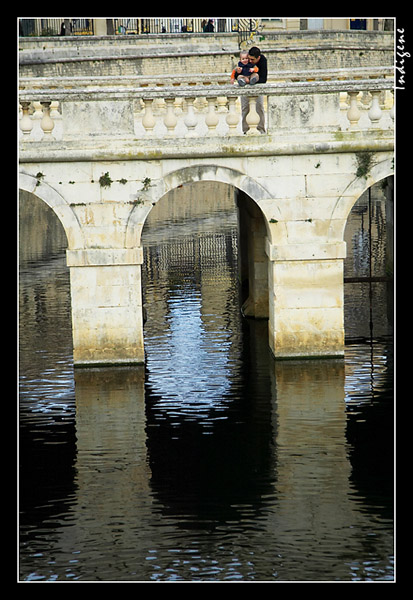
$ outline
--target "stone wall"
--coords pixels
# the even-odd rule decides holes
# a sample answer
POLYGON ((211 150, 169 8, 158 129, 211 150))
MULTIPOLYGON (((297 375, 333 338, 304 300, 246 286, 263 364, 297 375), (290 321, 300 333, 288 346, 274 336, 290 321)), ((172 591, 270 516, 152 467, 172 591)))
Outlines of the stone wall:
MULTIPOLYGON (((170 74, 172 78, 179 74, 200 74, 229 73, 238 61, 239 46, 237 34, 201 35, 185 35, 146 36, 118 36, 92 37, 20 38, 20 75, 30 77, 149 75, 161 75, 170 74)), ((385 66, 394 65, 393 32, 380 32, 352 31, 344 32, 318 31, 314 32, 279 33, 256 37, 250 45, 257 44, 269 59, 269 71, 385 66)))

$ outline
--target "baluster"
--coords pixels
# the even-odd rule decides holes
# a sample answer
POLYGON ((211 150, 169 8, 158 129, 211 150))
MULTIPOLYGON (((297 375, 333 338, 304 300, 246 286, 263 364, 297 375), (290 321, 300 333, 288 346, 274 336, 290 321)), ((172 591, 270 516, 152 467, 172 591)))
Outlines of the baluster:
POLYGON ((260 118, 256 110, 256 105, 257 97, 249 97, 249 112, 246 117, 246 121, 249 126, 249 130, 247 131, 247 135, 255 135, 259 134, 257 127, 260 121, 260 118))
POLYGON ((146 133, 152 133, 154 128, 156 124, 156 121, 154 117, 152 107, 153 99, 143 98, 144 106, 144 115, 142 120, 142 124, 145 129, 146 133))
POLYGON ((195 129, 197 124, 197 120, 194 111, 194 105, 195 97, 186 98, 187 109, 187 113, 184 122, 188 130, 185 137, 192 137, 196 136, 195 129))
POLYGON ((347 92, 340 92, 339 94, 340 110, 347 111, 349 107, 348 104, 347 99, 347 92))
POLYGON ((166 114, 164 118, 164 123, 168 131, 168 134, 172 135, 176 126, 177 122, 176 116, 174 112, 174 106, 175 98, 164 98, 167 106, 167 110, 166 114))
POLYGON ((33 106, 34 110, 32 118, 35 120, 41 120, 43 117, 42 107, 40 102, 36 101, 34 103, 33 101, 33 106))
POLYGON ((226 117, 226 121, 229 127, 229 135, 237 135, 237 127, 239 122, 240 116, 236 109, 236 104, 237 98, 231 95, 228 99, 229 107, 229 111, 226 117))
POLYGON ((206 98, 204 97, 198 97, 195 104, 198 111, 199 112, 207 112, 208 108, 208 104, 206 98))
POLYGON ((166 106, 165 102, 163 98, 155 98, 153 102, 153 106, 152 110, 155 120, 156 120, 159 115, 163 115, 166 111, 166 106))
POLYGON ((24 136, 29 136, 33 128, 33 124, 32 120, 29 115, 30 102, 22 101, 20 104, 22 108, 22 116, 20 120, 20 128, 24 136))
POLYGON ((175 114, 179 116, 180 115, 184 113, 184 100, 183 98, 177 97, 175 100, 174 110, 175 114))
POLYGON ((361 95, 360 104, 362 109, 368 110, 366 109, 370 107, 371 100, 370 93, 365 91, 363 91, 361 95))
POLYGON ((357 103, 357 98, 358 92, 348 92, 350 100, 350 107, 347 113, 347 117, 350 123, 350 129, 356 128, 361 115, 361 113, 358 108, 357 103))
POLYGON ((217 98, 218 106, 217 112, 220 113, 226 113, 227 111, 226 107, 227 103, 227 98, 225 97, 220 96, 217 98))
POLYGON ((394 123, 395 111, 395 98, 394 89, 392 89, 391 92, 393 100, 392 107, 390 111, 390 116, 392 120, 393 124, 394 123))
POLYGON ((214 97, 207 97, 208 107, 208 111, 205 120, 205 122, 208 127, 208 135, 216 135, 216 127, 219 121, 219 117, 217 113, 216 114, 215 104, 218 98, 214 97))
POLYGON ((55 125, 53 121, 50 116, 50 108, 51 104, 50 100, 45 102, 41 102, 43 113, 43 117, 40 124, 41 128, 44 133, 43 139, 53 139, 55 138, 51 135, 55 125))
POLYGON ((59 102, 57 101, 53 101, 51 102, 50 111, 50 116, 53 120, 60 119, 61 116, 59 110, 59 102))
POLYGON ((378 91, 371 92, 372 96, 372 102, 371 107, 368 113, 368 115, 373 126, 373 127, 377 127, 382 115, 382 110, 380 107, 379 100, 380 92, 378 91))

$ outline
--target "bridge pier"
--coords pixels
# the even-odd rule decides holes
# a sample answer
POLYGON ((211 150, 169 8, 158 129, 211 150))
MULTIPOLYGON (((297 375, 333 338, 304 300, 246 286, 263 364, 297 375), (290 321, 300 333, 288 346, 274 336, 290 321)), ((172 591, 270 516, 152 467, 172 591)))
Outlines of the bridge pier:
POLYGON ((266 249, 269 260, 268 270, 269 288, 269 345, 275 358, 290 358, 335 357, 344 355, 344 310, 343 287, 343 259, 345 255, 345 243, 307 244, 280 246, 271 245, 267 240, 266 249))
POLYGON ((267 258, 265 250, 266 227, 263 215, 257 204, 244 192, 236 189, 236 200, 238 211, 239 264, 239 277, 243 294, 242 314, 246 317, 267 319, 269 315, 268 303, 269 299, 268 291, 267 258))
POLYGON ((70 269, 72 312, 73 354, 75 366, 84 366, 122 364, 144 364, 142 297, 141 288, 141 265, 143 261, 142 248, 133 249, 103 249, 67 250, 67 263, 70 269))

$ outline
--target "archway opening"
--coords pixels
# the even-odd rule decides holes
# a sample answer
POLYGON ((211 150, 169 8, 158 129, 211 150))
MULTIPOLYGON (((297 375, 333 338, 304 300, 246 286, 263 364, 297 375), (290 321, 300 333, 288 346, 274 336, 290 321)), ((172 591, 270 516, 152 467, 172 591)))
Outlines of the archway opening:
POLYGON ((259 346, 268 351, 267 321, 262 318, 262 313, 255 315, 251 306, 248 314, 241 310, 247 297, 254 289, 256 298, 264 289, 257 290, 256 280, 265 276, 265 297, 268 304, 267 265, 264 261, 265 227, 263 216, 252 210, 253 201, 229 184, 213 181, 200 181, 186 184, 169 192, 160 199, 149 214, 142 231, 142 242, 144 261, 142 272, 143 296, 146 318, 144 333, 146 364, 150 383, 163 398, 179 398, 190 412, 194 405, 194 414, 202 414, 202 407, 219 406, 228 395, 240 355, 251 340, 251 330, 261 337, 259 346), (251 258, 253 248, 261 262, 258 267, 251 258), (245 316, 261 319, 250 319, 245 316))
POLYGON ((57 215, 44 201, 31 192, 20 190, 19 195, 18 241, 19 263, 19 319, 20 323, 19 342, 21 370, 24 363, 27 368, 41 370, 51 366, 45 363, 46 355, 53 364, 57 360, 60 364, 65 363, 72 368, 72 354, 73 348, 72 335, 69 269, 66 264, 67 235, 57 215))
POLYGON ((346 438, 348 442, 351 471, 350 482, 366 506, 373 507, 377 519, 393 521, 394 413, 394 383, 393 318, 394 310, 393 257, 393 194, 394 176, 389 176, 380 180, 363 192, 354 205, 348 217, 344 236, 347 246, 347 257, 344 262, 344 305, 346 352, 345 398, 346 402, 346 438))
POLYGON ((393 334, 393 270, 394 254, 393 231, 393 194, 394 176, 389 176, 369 187, 357 200, 352 209, 347 220, 344 236, 347 246, 347 256, 344 262, 344 311, 346 342, 351 343, 355 341, 391 338, 393 334))
MULTIPOLYGON (((73 465, 76 447, 75 428, 75 397, 73 375, 73 352, 69 270, 66 263, 67 238, 63 227, 54 211, 41 199, 29 191, 20 190, 18 223, 19 295, 19 499, 21 531, 31 532, 38 522, 40 505, 42 518, 54 521, 62 506, 56 498, 56 488, 61 493, 73 494, 73 465)), ((30 537, 30 532, 25 538, 26 545, 30 537)))

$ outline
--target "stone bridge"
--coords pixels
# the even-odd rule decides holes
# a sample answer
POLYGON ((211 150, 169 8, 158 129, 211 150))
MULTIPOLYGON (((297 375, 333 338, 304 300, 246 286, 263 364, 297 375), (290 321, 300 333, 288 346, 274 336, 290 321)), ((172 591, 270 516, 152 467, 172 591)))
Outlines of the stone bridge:
POLYGON ((54 210, 68 235, 67 263, 70 269, 74 358, 75 365, 144 363, 141 267, 143 259, 141 232, 150 210, 167 192, 185 184, 201 181, 223 182, 234 187, 239 214, 241 279, 248 282, 249 296, 242 309, 247 317, 268 318, 269 345, 276 358, 342 356, 344 352, 343 293, 344 228, 352 206, 368 187, 394 173, 393 78, 382 73, 372 76, 361 69, 340 76, 340 70, 308 81, 285 81, 241 89, 222 82, 182 81, 180 85, 158 85, 112 78, 75 78, 50 81, 33 78, 20 82, 20 188, 39 197, 54 210), (266 117, 266 133, 258 133, 257 94, 263 94, 266 117), (244 135, 241 128, 240 99, 244 96, 249 99, 248 132, 244 135))

